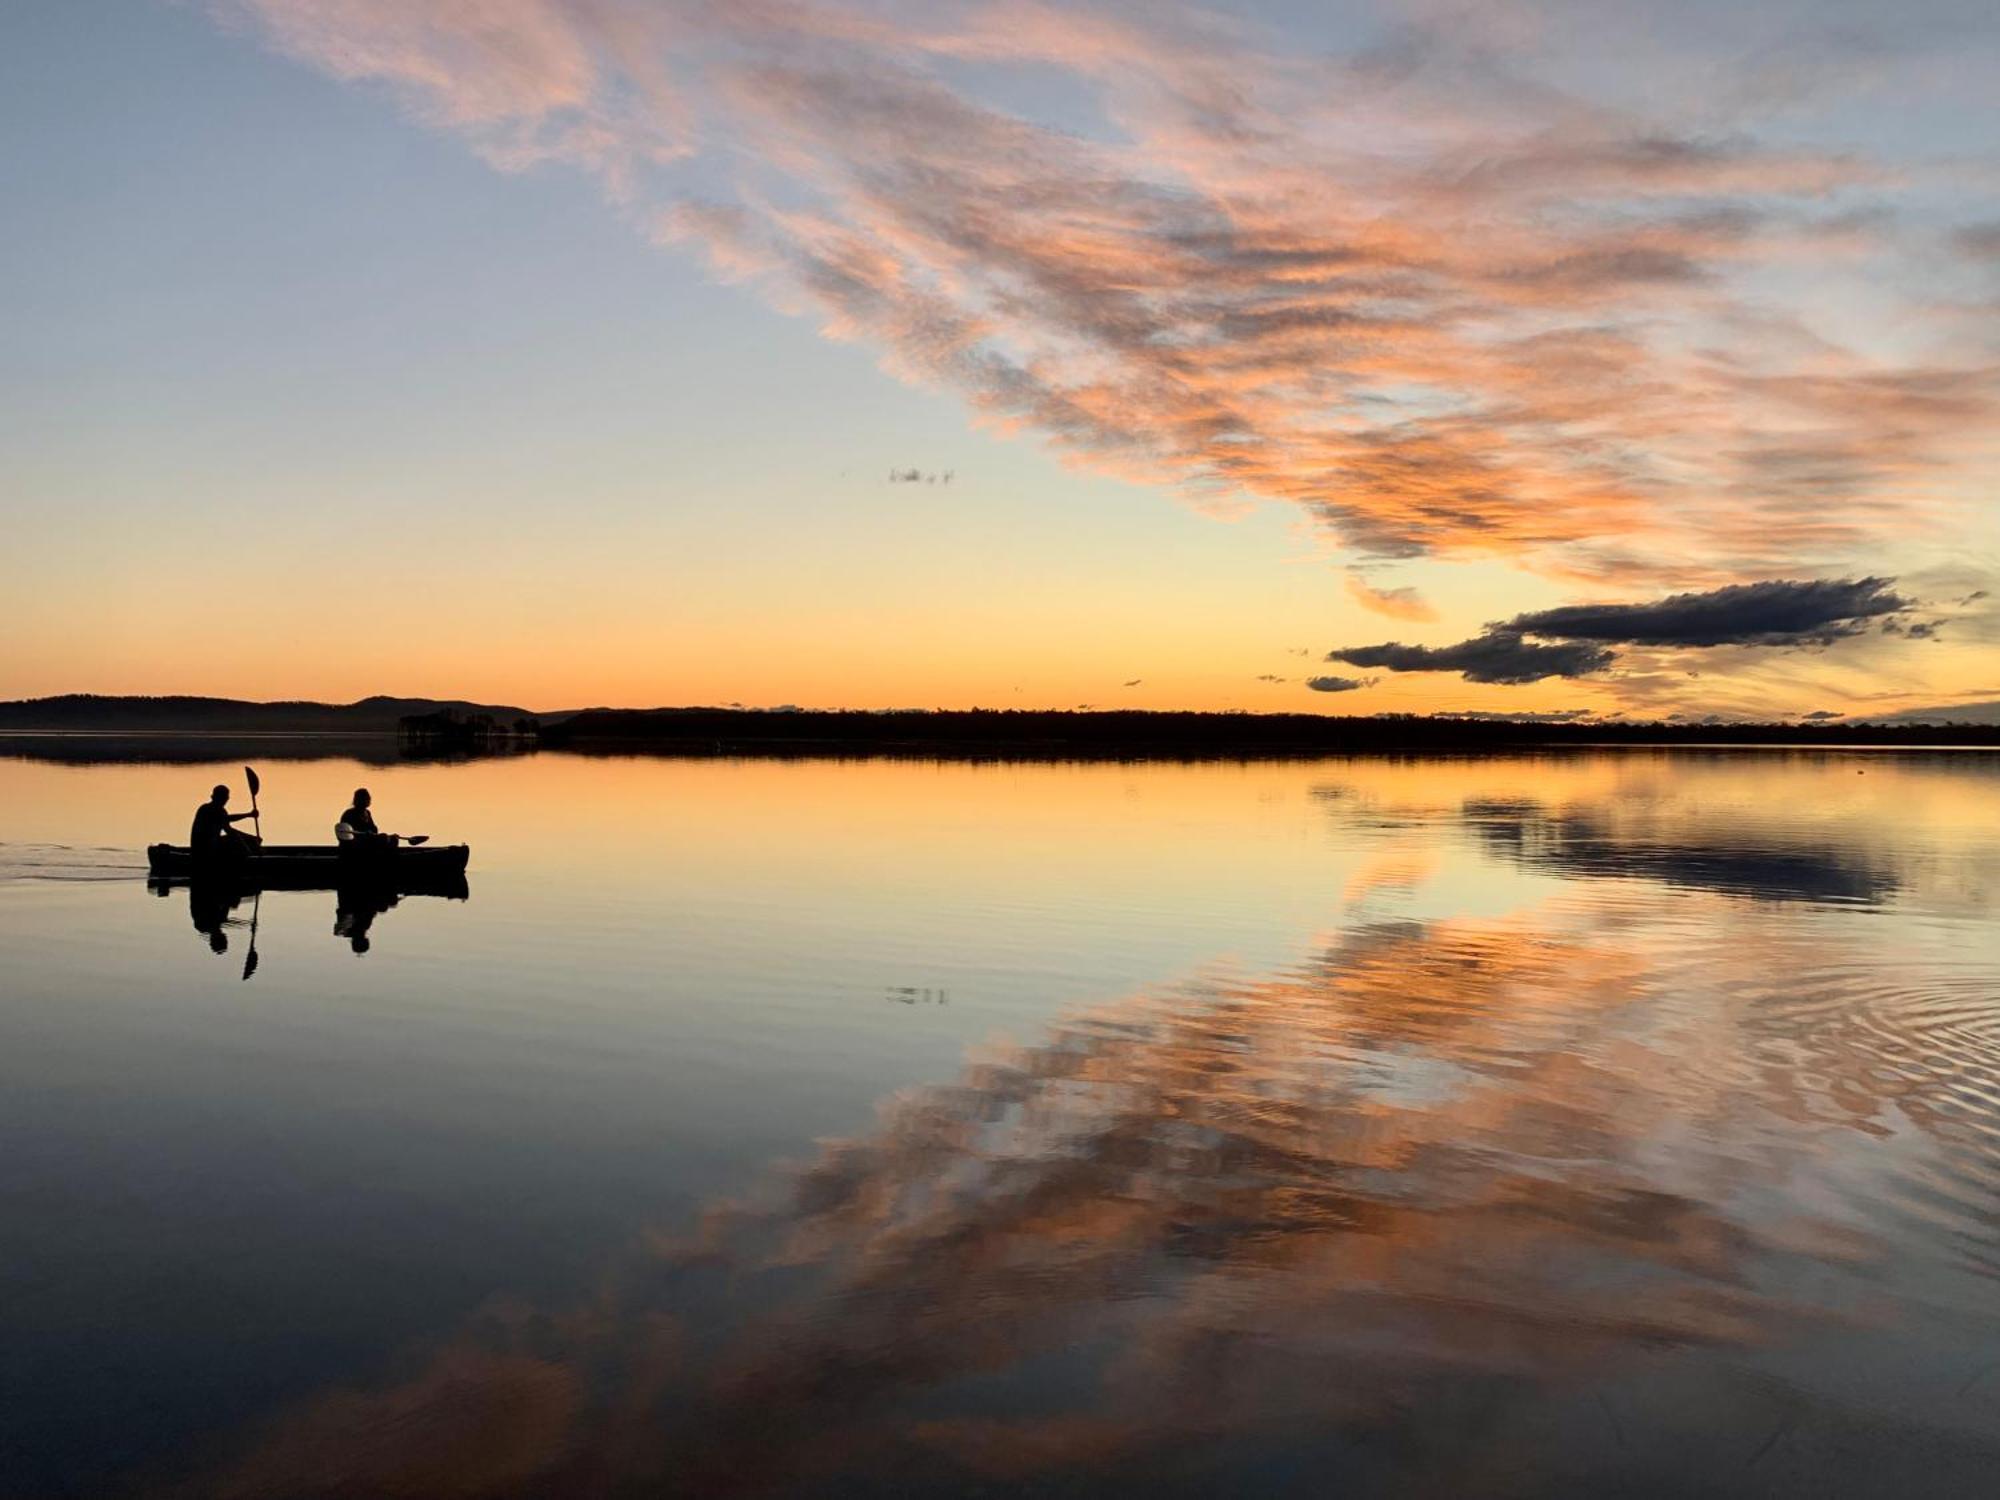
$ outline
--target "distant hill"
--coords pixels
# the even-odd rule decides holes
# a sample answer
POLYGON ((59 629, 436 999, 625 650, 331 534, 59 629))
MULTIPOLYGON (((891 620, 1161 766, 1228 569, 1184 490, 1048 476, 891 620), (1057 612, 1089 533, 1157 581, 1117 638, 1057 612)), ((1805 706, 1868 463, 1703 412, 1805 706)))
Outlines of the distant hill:
POLYGON ((0 703, 0 732, 238 733, 395 733, 400 718, 451 709, 463 715, 485 713, 508 723, 522 717, 540 717, 518 707, 451 700, 373 696, 346 705, 304 701, 259 702, 202 696, 121 696, 75 694, 0 703))

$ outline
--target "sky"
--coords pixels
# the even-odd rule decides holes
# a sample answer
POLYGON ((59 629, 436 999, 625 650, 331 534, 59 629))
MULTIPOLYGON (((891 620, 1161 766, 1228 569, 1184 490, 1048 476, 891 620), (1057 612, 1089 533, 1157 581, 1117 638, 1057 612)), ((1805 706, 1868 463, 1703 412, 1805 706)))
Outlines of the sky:
POLYGON ((1653 5, 1624 0, 1192 5, 1020 0, 69 0, 8 8, 0 30, 0 697, 83 691, 348 699, 378 692, 470 697, 549 710, 595 704, 1152 708, 1760 717, 1860 715, 2000 699, 2000 23, 1983 0, 1653 5))

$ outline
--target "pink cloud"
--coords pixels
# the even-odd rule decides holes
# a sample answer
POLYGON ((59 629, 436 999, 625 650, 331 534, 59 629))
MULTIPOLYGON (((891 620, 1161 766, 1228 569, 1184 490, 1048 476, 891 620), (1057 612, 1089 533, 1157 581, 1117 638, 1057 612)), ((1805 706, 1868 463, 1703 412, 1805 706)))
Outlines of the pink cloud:
POLYGON ((284 50, 342 77, 386 83, 504 166, 558 157, 594 171, 663 238, 695 243, 724 277, 751 282, 834 337, 873 346, 899 378, 955 391, 986 424, 1038 436, 1068 461, 1209 498, 1242 496, 1297 504, 1364 554, 1492 554, 1561 576, 1621 580, 1670 554, 1687 584, 1841 559, 1883 532, 1927 523, 1930 487, 1962 465, 2000 409, 2000 369, 1917 354, 1892 363, 1844 345, 1771 296, 1772 274, 1897 254, 1887 218, 1870 210, 1900 186, 1889 164, 1702 131, 1525 81, 1435 29, 1400 56, 1312 57, 1198 11, 1084 4, 572 0, 231 0, 284 50), (966 81, 965 65, 1062 74, 1097 101, 1100 129, 1060 131, 998 106, 966 81), (689 199, 669 164, 699 150, 731 171, 722 201, 689 199))
POLYGON ((1438 619, 1437 611, 1412 587, 1379 589, 1369 584, 1364 576, 1350 569, 1345 580, 1348 594, 1365 609, 1390 618, 1414 622, 1429 622, 1438 619))

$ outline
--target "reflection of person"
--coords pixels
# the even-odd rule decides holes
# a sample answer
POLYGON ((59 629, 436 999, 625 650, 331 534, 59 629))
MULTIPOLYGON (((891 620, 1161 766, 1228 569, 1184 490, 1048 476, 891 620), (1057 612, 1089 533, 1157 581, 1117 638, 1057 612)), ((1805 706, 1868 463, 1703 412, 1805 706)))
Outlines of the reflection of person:
POLYGON ((247 852, 259 842, 256 838, 232 827, 233 823, 256 816, 254 812, 229 813, 226 808, 231 793, 226 785, 217 785, 213 789, 209 800, 196 810, 190 830, 190 855, 195 858, 247 852))
POLYGON ((399 903, 399 895, 372 890, 343 888, 337 892, 336 918, 333 931, 336 936, 347 938, 354 953, 360 956, 370 951, 371 943, 369 932, 376 917, 399 903))
POLYGON ((395 847, 400 841, 400 835, 380 833, 371 812, 372 797, 367 788, 359 788, 354 792, 352 803, 338 821, 352 831, 352 843, 362 846, 395 847))
POLYGON ((225 887, 195 883, 188 886, 189 912, 191 921, 196 930, 206 936, 211 950, 218 955, 228 951, 228 940, 224 928, 227 920, 242 898, 225 887))

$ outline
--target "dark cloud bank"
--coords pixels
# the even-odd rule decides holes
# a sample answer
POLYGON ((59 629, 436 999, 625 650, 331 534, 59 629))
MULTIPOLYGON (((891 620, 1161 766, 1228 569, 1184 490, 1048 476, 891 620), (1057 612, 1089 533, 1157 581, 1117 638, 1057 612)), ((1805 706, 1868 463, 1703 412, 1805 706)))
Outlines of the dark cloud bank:
MULTIPOLYGON (((1512 685, 1554 677, 1577 678, 1605 670, 1617 660, 1613 645, 1696 648, 1730 645, 1782 647, 1821 646, 1865 632, 1877 618, 1892 628, 1913 603, 1892 590, 1893 578, 1871 577, 1839 580, 1771 580, 1673 596, 1651 602, 1578 605, 1526 613, 1490 625, 1482 635, 1436 648, 1395 642, 1333 650, 1326 660, 1393 671, 1458 671, 1467 681, 1512 685)), ((1897 633, 1929 633, 1929 627, 1903 627, 1897 633)))
POLYGON ((1670 646, 1767 645, 1821 644, 1864 632, 1870 619, 1906 611, 1912 602, 1891 591, 1892 578, 1869 577, 1843 580, 1775 580, 1730 586, 1703 593, 1676 594, 1651 603, 1568 606, 1516 616, 1498 629, 1562 640, 1670 646))
POLYGON ((1509 630, 1495 630, 1462 642, 1435 648, 1394 642, 1332 651, 1326 659, 1361 667, 1375 667, 1395 671, 1457 671, 1468 681, 1504 684, 1529 683, 1552 676, 1579 677, 1605 668, 1615 657, 1610 650, 1585 643, 1537 644, 1509 630))

